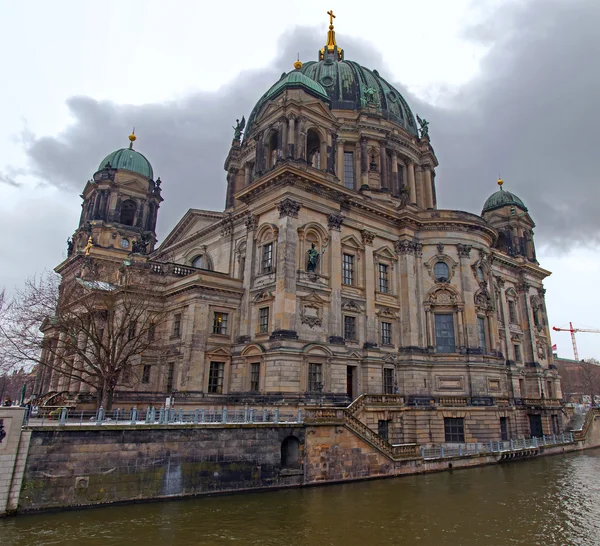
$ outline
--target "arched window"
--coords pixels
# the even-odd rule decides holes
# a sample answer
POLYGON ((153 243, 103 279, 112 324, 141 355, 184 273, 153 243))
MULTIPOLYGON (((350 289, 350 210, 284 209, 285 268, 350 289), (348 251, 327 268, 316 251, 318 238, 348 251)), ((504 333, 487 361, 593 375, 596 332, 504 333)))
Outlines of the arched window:
POLYGON ((320 168, 320 148, 321 144, 320 139, 318 133, 313 130, 309 130, 307 134, 307 161, 315 168, 320 168))
POLYGON ((504 233, 499 233, 498 239, 496 245, 497 248, 502 252, 507 253, 508 251, 508 242, 506 237, 504 233))
POLYGON ((121 208, 120 223, 126 225, 133 226, 135 218, 136 208, 136 204, 133 200, 129 199, 123 202, 121 208))
POLYGON ((268 155, 267 159, 268 163, 268 168, 272 168, 276 165, 277 159, 278 147, 277 149, 278 140, 278 136, 277 132, 273 131, 270 136, 268 142, 268 155))
POLYGON ((445 262, 439 261, 434 265, 434 276, 436 281, 441 282, 447 282, 449 279, 449 267, 445 262))
POLYGON ((192 260, 191 264, 193 267, 200 268, 204 268, 205 266, 203 255, 198 255, 192 260))
POLYGON ((299 439, 294 436, 290 436, 285 438, 281 446, 281 464, 282 468, 299 468, 300 464, 299 455, 300 455, 299 444, 299 439))

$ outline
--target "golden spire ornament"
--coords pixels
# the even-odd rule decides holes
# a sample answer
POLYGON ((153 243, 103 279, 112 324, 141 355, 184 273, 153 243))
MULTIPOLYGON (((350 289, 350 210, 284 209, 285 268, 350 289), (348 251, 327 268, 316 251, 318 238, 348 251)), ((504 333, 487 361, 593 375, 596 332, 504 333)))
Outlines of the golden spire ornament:
POLYGON ((131 149, 133 148, 133 144, 137 139, 137 138, 135 134, 135 127, 133 127, 132 133, 128 136, 130 142, 129 149, 131 149))

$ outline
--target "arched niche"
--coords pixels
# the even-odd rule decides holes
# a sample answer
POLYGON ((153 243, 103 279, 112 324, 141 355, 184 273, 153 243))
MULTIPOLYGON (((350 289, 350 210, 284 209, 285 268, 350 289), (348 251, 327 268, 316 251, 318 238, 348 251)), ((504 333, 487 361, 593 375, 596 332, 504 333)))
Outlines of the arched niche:
POLYGON ((120 223, 124 225, 133 226, 137 209, 137 205, 133 199, 126 199, 121 203, 120 218, 120 223))

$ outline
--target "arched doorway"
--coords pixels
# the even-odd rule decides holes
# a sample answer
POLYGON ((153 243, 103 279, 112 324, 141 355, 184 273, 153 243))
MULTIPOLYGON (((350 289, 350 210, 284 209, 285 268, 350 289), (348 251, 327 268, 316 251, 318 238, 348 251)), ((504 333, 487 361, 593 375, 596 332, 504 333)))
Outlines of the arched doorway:
POLYGON ((300 467, 300 443, 298 438, 294 436, 289 436, 282 441, 281 448, 281 468, 287 468, 296 469, 300 467))
POLYGON ((321 141, 319 136, 317 132, 313 130, 309 130, 307 133, 307 162, 315 168, 320 169, 320 155, 321 141))

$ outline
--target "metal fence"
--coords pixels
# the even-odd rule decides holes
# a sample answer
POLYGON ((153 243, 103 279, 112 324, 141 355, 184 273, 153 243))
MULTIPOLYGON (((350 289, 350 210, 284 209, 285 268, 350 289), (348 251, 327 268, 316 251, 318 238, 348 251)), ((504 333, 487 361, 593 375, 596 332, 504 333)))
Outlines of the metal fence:
POLYGON ((25 414, 24 425, 37 426, 54 426, 127 425, 210 424, 233 424, 268 423, 272 424, 299 423, 303 422, 302 410, 283 412, 278 408, 247 408, 231 410, 225 407, 221 409, 198 409, 185 411, 182 409, 149 407, 144 410, 134 408, 105 411, 101 408, 97 411, 85 411, 62 408, 37 416, 30 411, 25 414))
POLYGON ((539 438, 523 439, 513 439, 506 441, 493 441, 481 443, 443 444, 438 446, 426 447, 421 447, 421 456, 425 459, 435 459, 457 457, 472 455, 510 452, 536 449, 540 447, 562 444, 573 443, 574 439, 573 434, 571 432, 562 434, 543 436, 539 438))

